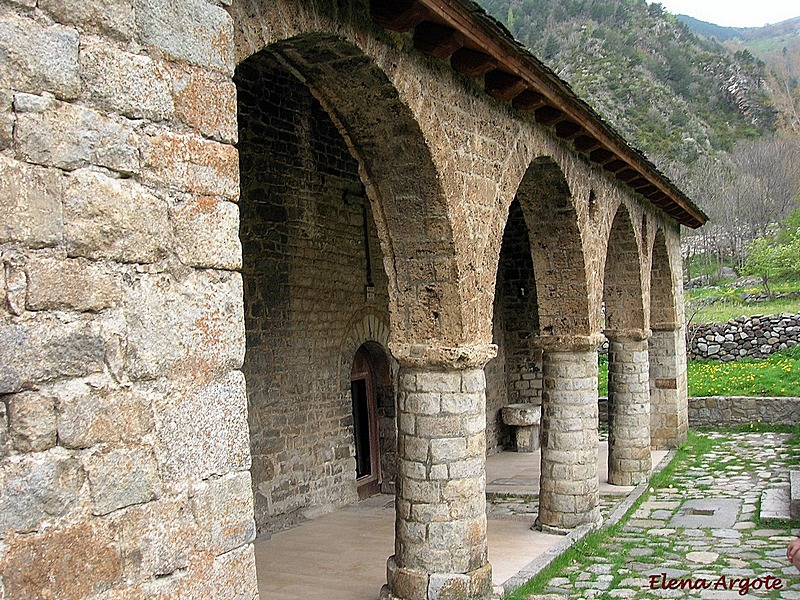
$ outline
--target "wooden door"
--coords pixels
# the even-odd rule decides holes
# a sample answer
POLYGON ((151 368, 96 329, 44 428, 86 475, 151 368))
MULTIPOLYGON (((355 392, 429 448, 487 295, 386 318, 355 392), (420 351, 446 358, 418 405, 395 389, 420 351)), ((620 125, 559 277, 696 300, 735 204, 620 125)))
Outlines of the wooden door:
POLYGON ((353 425, 356 465, 356 477, 359 500, 380 493, 380 464, 374 380, 373 371, 368 354, 362 346, 356 354, 351 373, 351 392, 353 416, 353 425))

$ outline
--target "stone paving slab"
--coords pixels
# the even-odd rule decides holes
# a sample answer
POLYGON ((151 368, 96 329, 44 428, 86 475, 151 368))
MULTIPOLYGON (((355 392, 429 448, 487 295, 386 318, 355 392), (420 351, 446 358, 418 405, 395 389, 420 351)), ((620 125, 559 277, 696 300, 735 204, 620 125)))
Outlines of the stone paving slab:
POLYGON ((763 490, 788 488, 790 468, 798 464, 798 456, 785 444, 789 434, 763 432, 741 433, 710 433, 697 434, 714 442, 714 449, 701 455, 689 453, 677 469, 668 488, 649 488, 649 495, 627 519, 617 534, 601 542, 598 556, 584 556, 563 568, 547 582, 544 594, 529 596, 530 600, 633 598, 686 598, 719 599, 763 598, 800 599, 800 573, 785 560, 785 548, 794 536, 789 527, 776 527, 776 521, 761 523, 758 508, 763 490))

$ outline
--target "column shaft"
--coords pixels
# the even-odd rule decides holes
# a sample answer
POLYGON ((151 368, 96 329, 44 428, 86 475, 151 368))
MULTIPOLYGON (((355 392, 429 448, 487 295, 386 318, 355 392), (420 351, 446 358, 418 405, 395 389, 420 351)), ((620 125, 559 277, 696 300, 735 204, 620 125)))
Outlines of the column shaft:
POLYGON ((585 523, 599 523, 601 519, 598 504, 599 494, 597 464, 598 436, 597 351, 560 351, 544 350, 543 357, 542 449, 538 527, 544 531, 563 532, 585 523))
POLYGON ((485 431, 486 423, 485 376, 482 368, 441 370, 401 367, 399 375, 398 418, 398 460, 395 539, 395 555, 388 560, 388 587, 383 590, 382 598, 409 600, 465 599, 473 600, 489 598, 492 589, 491 570, 487 557, 485 498, 485 431))
POLYGON ((678 327, 667 330, 654 330, 649 345, 651 414, 651 446, 656 449, 676 448, 686 440, 688 428, 688 402, 684 329, 678 327))
POLYGON ((652 468, 650 448, 650 410, 648 344, 647 340, 611 338, 609 342, 609 395, 608 399, 609 423, 608 458, 608 481, 613 485, 636 485, 648 479, 652 468))

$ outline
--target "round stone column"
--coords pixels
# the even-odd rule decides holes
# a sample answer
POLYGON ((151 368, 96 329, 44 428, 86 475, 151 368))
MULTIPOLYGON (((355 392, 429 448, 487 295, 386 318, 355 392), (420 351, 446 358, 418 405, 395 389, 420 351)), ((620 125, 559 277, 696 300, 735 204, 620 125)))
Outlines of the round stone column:
POLYGON ((396 600, 485 600, 492 595, 492 571, 487 556, 485 484, 485 443, 486 411, 484 364, 497 353, 495 345, 467 348, 435 348, 412 346, 391 349, 400 363, 398 399, 398 460, 396 500, 395 553, 387 562, 387 584, 381 592, 381 598, 396 600))
POLYGON ((589 523, 600 525, 598 469, 598 363, 597 348, 600 343, 600 336, 577 336, 572 338, 542 337, 538 341, 543 350, 543 387, 539 513, 535 526, 547 533, 566 533, 577 526, 589 523))
POLYGON ((632 330, 623 332, 606 331, 606 336, 609 340, 608 403, 609 436, 608 441, 608 481, 613 485, 630 486, 637 485, 648 479, 652 469, 650 434, 650 397, 648 343, 649 331, 632 330))

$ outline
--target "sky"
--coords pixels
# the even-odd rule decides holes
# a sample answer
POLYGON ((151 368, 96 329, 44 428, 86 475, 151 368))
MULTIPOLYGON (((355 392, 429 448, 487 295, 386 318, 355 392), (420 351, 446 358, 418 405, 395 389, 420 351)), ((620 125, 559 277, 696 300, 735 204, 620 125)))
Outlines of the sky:
POLYGON ((768 23, 773 24, 791 18, 800 16, 800 2, 796 0, 720 0, 659 0, 666 10, 674 14, 685 14, 701 20, 724 26, 737 27, 755 27, 762 26, 768 23))

